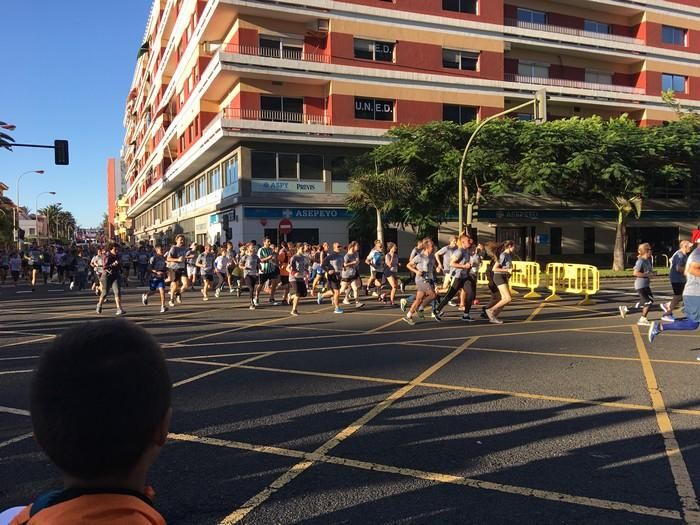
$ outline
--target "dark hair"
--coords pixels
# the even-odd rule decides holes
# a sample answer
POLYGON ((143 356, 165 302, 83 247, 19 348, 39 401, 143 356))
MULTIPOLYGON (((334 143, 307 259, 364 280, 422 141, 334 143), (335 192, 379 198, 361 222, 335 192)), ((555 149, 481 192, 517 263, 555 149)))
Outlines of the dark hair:
POLYGON ((110 251, 115 248, 119 248, 119 246, 117 243, 111 242, 107 245, 107 250, 110 251))
POLYGON ((42 355, 32 378, 30 404, 33 427, 36 440, 52 461, 64 472, 81 479, 91 480, 99 477, 127 475, 146 451, 157 427, 170 407, 171 382, 161 348, 155 339, 143 329, 125 320, 119 319, 87 323, 71 328, 58 337, 42 355))

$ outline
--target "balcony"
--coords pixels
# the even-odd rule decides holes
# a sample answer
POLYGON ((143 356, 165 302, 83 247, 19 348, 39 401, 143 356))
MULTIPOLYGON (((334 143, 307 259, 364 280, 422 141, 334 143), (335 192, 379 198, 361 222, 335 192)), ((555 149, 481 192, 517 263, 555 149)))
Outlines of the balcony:
POLYGON ((326 55, 305 52, 302 48, 286 48, 282 49, 278 48, 250 46, 246 45, 231 44, 227 44, 223 46, 222 52, 227 53, 289 60, 319 63, 330 63, 330 56, 326 55))
POLYGON ((579 89, 603 92, 610 92, 630 94, 641 95, 645 94, 645 90, 641 88, 610 84, 603 84, 578 81, 556 78, 552 78, 520 75, 508 73, 504 75, 505 82, 511 82, 544 86, 548 86, 579 89))
POLYGON ((576 37, 589 38, 597 40, 603 40, 638 45, 645 45, 645 41, 643 40, 625 36, 587 31, 581 29, 558 26, 547 24, 542 24, 523 21, 507 17, 503 23, 507 26, 539 31, 563 34, 576 37))
POLYGON ((276 122, 313 125, 330 126, 331 122, 330 118, 324 115, 317 115, 305 113, 279 111, 273 110, 240 109, 238 108, 226 108, 223 113, 223 117, 227 119, 276 122))

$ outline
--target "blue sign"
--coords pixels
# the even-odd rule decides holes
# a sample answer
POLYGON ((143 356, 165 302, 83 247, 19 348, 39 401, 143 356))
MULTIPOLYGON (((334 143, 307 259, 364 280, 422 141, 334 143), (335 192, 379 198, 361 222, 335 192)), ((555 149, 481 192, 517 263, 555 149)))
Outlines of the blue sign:
POLYGON ((338 208, 260 208, 244 207, 244 218, 266 218, 270 219, 279 218, 284 218, 292 220, 297 219, 333 219, 348 220, 353 217, 346 209, 338 208))

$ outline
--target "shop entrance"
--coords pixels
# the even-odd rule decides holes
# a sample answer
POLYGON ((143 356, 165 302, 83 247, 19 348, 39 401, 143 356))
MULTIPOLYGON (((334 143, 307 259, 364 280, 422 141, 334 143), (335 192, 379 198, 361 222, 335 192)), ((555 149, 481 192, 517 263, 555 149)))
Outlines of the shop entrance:
POLYGON ((295 243, 304 242, 311 244, 319 244, 319 229, 309 228, 293 229, 290 233, 286 235, 286 240, 283 236, 280 240, 278 229, 274 229, 268 228, 264 230, 264 235, 269 238, 273 244, 278 244, 279 240, 295 243))
POLYGON ((508 240, 512 240, 515 244, 515 255, 522 260, 535 260, 536 254, 536 250, 535 235, 536 231, 534 226, 530 227, 517 227, 513 228, 505 227, 498 227, 496 231, 496 239, 498 243, 508 240))

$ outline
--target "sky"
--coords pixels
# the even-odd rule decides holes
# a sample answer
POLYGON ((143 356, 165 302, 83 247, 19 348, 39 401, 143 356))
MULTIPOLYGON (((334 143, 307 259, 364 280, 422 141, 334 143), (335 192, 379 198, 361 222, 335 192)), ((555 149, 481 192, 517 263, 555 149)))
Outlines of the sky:
POLYGON ((108 157, 118 158, 124 134, 123 113, 136 62, 136 54, 143 38, 152 0, 23 0, 2 2, 2 29, 0 69, 0 120, 17 125, 16 130, 9 133, 17 143, 52 144, 55 138, 69 140, 70 166, 55 166, 52 149, 16 148, 12 152, 0 149, 0 180, 8 186, 7 196, 15 201, 18 175, 30 170, 46 170, 44 175, 30 173, 23 176, 20 185, 20 204, 34 211, 39 193, 55 190, 56 196, 40 195, 38 208, 57 202, 73 214, 81 227, 98 227, 107 208, 106 172, 108 157))

